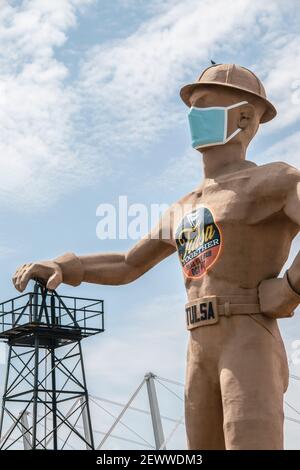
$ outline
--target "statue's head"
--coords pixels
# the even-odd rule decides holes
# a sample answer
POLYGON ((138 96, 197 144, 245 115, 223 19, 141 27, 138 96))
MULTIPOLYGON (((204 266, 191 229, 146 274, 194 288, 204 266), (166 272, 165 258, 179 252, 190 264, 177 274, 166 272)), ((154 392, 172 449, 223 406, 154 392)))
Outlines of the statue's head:
POLYGON ((190 107, 189 118, 193 147, 201 152, 210 147, 219 145, 238 144, 246 148, 254 137, 261 123, 265 123, 276 117, 276 108, 267 100, 265 90, 262 83, 255 74, 246 68, 233 64, 218 64, 204 70, 196 82, 184 86, 180 91, 180 95, 183 101, 190 107))

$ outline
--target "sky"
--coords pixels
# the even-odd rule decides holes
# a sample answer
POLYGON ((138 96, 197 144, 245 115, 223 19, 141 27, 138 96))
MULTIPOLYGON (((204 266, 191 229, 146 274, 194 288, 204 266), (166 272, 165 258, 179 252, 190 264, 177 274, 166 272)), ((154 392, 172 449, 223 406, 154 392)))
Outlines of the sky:
MULTIPOLYGON (((219 63, 236 63, 251 68, 262 80, 269 96, 279 113, 275 120, 262 126, 249 149, 247 158, 260 165, 273 161, 283 161, 299 167, 300 71, 299 9, 296 0, 264 2, 257 0, 114 0, 37 0, 0 1, 0 227, 0 297, 3 301, 18 295, 10 281, 15 269, 26 262, 53 258, 67 251, 83 254, 97 252, 127 251, 135 241, 127 239, 101 240, 97 235, 100 204, 118 205, 119 197, 126 196, 129 204, 170 204, 197 186, 203 177, 200 154, 191 148, 186 108, 179 96, 180 87, 195 80, 212 59, 219 63)), ((106 332, 85 342, 84 349, 91 394, 125 403, 149 370, 162 377, 183 383, 187 340, 183 307, 186 299, 179 262, 174 254, 132 284, 116 287, 84 284, 77 288, 61 286, 59 293, 104 299, 106 332)), ((289 358, 291 373, 300 376, 300 366, 295 357, 295 341, 300 340, 299 311, 294 318, 279 322, 289 358)), ((300 427, 296 422, 286 421, 286 448, 300 448, 300 427)), ((286 401, 300 411, 299 381, 291 379, 286 401)), ((170 441, 170 446, 185 448, 182 426, 170 441)), ((182 402, 178 400, 166 411, 177 419, 182 415, 182 402)), ((300 249, 300 240, 298 236, 294 241, 286 268, 300 249)), ((299 412, 287 407, 286 416, 299 420, 299 412)), ((99 418, 93 427, 103 430, 104 421, 99 418)), ((161 395, 162 413, 170 402, 161 395)), ((5 364, 0 365, 0 381, 3 385, 5 364)))

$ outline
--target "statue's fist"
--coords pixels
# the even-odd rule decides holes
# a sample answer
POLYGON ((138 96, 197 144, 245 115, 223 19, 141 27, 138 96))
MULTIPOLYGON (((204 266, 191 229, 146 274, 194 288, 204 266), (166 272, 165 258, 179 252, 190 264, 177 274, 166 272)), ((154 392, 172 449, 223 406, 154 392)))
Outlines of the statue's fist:
POLYGON ((60 266, 56 262, 52 261, 43 261, 39 262, 33 263, 23 265, 18 268, 15 273, 12 280, 13 280, 14 285, 18 291, 23 292, 27 285, 30 280, 36 278, 45 281, 47 288, 53 290, 57 288, 62 281, 62 271, 60 266))
POLYGON ((295 308, 300 304, 300 295, 292 289, 287 276, 287 271, 283 278, 274 278, 261 281, 258 287, 258 293, 261 312, 266 315, 272 318, 284 318, 293 316, 295 308))

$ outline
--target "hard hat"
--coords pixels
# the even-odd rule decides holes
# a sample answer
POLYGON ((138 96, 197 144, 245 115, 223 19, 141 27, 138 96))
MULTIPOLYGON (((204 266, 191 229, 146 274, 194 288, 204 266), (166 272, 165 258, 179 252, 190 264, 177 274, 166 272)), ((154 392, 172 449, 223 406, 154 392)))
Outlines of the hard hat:
POLYGON ((270 101, 267 100, 265 90, 263 84, 255 74, 247 68, 234 64, 217 64, 209 67, 204 70, 196 82, 183 86, 180 91, 180 96, 187 106, 191 106, 190 99, 192 92, 201 85, 216 85, 244 91, 253 95, 264 101, 267 109, 259 121, 262 123, 268 122, 276 116, 277 112, 275 108, 270 101))

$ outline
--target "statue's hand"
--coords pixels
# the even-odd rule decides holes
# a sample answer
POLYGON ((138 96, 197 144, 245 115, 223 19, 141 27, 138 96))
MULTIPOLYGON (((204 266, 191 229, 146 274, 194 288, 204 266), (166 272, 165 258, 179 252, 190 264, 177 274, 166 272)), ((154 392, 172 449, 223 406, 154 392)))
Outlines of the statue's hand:
POLYGON ((42 261, 38 262, 29 264, 25 264, 19 267, 15 273, 12 280, 15 287, 18 291, 23 292, 27 285, 30 280, 37 278, 45 281, 47 288, 53 290, 57 288, 62 281, 62 271, 60 266, 56 262, 52 261, 42 261))
POLYGON ((267 316, 274 318, 284 318, 293 316, 295 308, 300 304, 300 295, 292 289, 287 277, 287 273, 286 272, 283 278, 274 278, 261 281, 258 287, 258 293, 261 312, 267 316))

